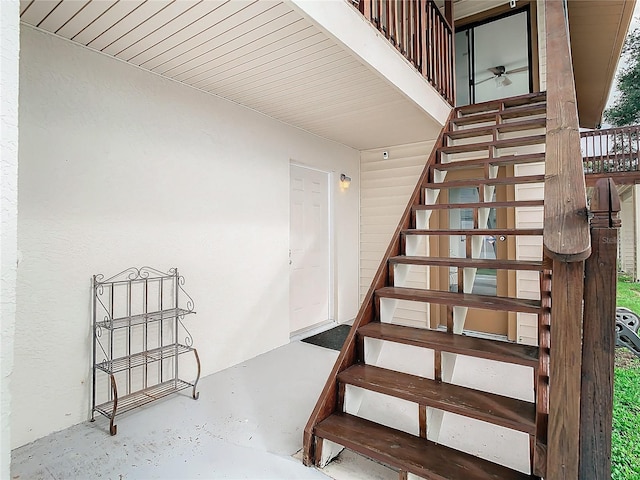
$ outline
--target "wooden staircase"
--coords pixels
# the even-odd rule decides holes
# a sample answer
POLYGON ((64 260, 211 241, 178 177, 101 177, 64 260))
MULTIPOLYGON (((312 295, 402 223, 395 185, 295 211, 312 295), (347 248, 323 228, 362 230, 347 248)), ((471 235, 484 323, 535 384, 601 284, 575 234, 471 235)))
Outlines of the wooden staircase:
MULTIPOLYGON (((343 348, 305 430, 304 464, 321 466, 331 458, 326 441, 345 447, 396 469, 402 479, 414 475, 427 479, 475 480, 486 479, 531 479, 545 476, 548 402, 551 261, 542 257, 542 225, 525 225, 516 219, 521 211, 538 209, 542 214, 543 197, 531 199, 513 192, 522 186, 543 183, 546 106, 546 94, 534 94, 456 108, 441 134, 379 268, 343 348), (440 412, 462 416, 478 428, 491 424, 528 435, 528 469, 517 470, 500 464, 500 452, 488 460, 440 439, 439 428, 427 423, 428 417, 437 423, 440 412), (530 401, 452 383, 457 355, 524 367, 531 381, 530 401), (466 316, 474 309, 499 313, 514 325, 521 313, 538 319, 538 347, 475 334, 464 329, 466 316), (403 400, 417 406, 414 430, 393 428, 383 418, 378 422, 358 416, 359 402, 349 398, 355 388, 403 400), (375 364, 369 351, 371 340, 433 351, 433 368, 430 374, 422 376, 375 364), (392 304, 399 301, 426 303, 428 316, 422 328, 396 324, 392 304), (509 279, 508 295, 488 295, 475 290, 478 269, 492 269, 509 279), (404 287, 395 270, 417 266, 428 269, 424 288, 404 287), (537 275, 540 297, 521 295, 514 286, 515 271, 537 275), (448 212, 462 209, 472 212, 473 228, 450 228, 441 221, 448 212), (443 238, 459 235, 464 246, 464 255, 436 255, 443 238), (478 192, 475 201, 452 204, 444 192, 461 187, 473 187, 478 192), (539 258, 519 259, 517 239, 539 239, 539 258), (498 258, 479 258, 487 237, 504 243, 498 258), (414 252, 417 239, 427 243, 432 256, 414 252), (489 209, 502 212, 498 225, 488 225, 489 209), (441 282, 453 272, 453 282, 441 282)), ((510 383, 512 378, 500 378, 498 383, 510 383)))

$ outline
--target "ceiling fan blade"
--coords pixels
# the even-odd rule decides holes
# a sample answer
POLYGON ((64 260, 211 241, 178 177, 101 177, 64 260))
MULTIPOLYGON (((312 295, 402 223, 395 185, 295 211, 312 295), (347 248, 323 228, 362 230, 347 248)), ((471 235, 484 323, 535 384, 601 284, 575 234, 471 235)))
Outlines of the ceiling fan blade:
POLYGON ((482 80, 473 84, 476 86, 479 85, 495 78, 496 78, 495 75, 494 77, 490 77, 482 80))
POLYGON ((530 70, 528 66, 524 66, 522 67, 516 68, 512 70, 506 71, 505 74, 519 73, 522 72, 530 70))

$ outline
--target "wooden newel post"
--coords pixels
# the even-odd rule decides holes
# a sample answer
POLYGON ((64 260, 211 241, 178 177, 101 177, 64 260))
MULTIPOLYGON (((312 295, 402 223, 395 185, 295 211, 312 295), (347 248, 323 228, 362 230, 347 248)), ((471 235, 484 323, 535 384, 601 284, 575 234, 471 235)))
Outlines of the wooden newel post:
POLYGON ((620 202, 613 179, 607 178, 598 180, 591 201, 591 239, 592 253, 585 265, 584 310, 580 421, 580 479, 594 479, 603 480, 611 478, 611 448, 615 335, 616 286, 617 277, 616 264, 617 255, 620 202))

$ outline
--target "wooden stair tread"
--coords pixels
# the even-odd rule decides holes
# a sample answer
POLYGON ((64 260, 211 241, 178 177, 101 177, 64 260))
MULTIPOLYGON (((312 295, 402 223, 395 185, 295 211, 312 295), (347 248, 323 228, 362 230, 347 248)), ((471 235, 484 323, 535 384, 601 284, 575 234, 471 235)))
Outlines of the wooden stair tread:
POLYGON ((509 177, 487 178, 472 178, 461 180, 456 180, 424 184, 423 188, 437 189, 442 188, 454 188, 462 186, 477 185, 507 185, 533 183, 543 183, 545 180, 545 175, 529 175, 525 176, 509 177))
POLYGON ((461 160, 444 163, 436 163, 432 165, 433 169, 442 171, 445 170, 468 169, 483 167, 487 164, 495 166, 544 162, 545 158, 545 152, 522 155, 513 155, 491 158, 485 158, 465 160, 461 160))
POLYGON ((535 421, 536 407, 533 403, 448 383, 440 382, 422 377, 365 364, 357 364, 345 370, 338 375, 338 381, 344 383, 409 401, 421 405, 461 415, 530 434, 535 434, 535 421))
POLYGON ((319 437, 339 444, 351 450, 401 470, 415 474, 428 480, 458 479, 471 480, 520 480, 531 479, 531 476, 465 453, 435 443, 428 440, 375 423, 368 420, 343 413, 336 413, 316 425, 314 433, 319 437))
POLYGON ((423 205, 416 205, 412 206, 412 210, 439 210, 462 209, 489 208, 503 208, 526 207, 544 206, 544 200, 519 200, 517 201, 482 202, 452 203, 446 203, 423 205))
POLYGON ((542 303, 538 300, 522 299, 507 297, 502 297, 496 296, 423 289, 417 289, 401 287, 384 287, 375 291, 376 296, 383 298, 389 298, 412 301, 432 303, 443 305, 459 306, 479 309, 530 313, 540 313, 542 303))
POLYGON ((373 322, 358 328, 358 335, 431 349, 437 348, 443 351, 492 360, 538 368, 538 348, 534 346, 505 342, 454 334, 450 334, 446 332, 410 327, 378 322, 373 322))
POLYGON ((478 143, 473 143, 462 145, 448 146, 442 147, 438 149, 440 153, 448 154, 452 154, 472 152, 484 150, 490 148, 506 148, 541 144, 545 144, 546 140, 546 135, 533 135, 507 139, 478 143))
POLYGON ((506 119, 517 118, 525 116, 542 114, 546 113, 546 103, 541 103, 537 104, 510 107, 500 111, 496 111, 484 113, 476 113, 451 119, 451 123, 458 126, 491 121, 501 117, 501 118, 506 119))
POLYGON ((502 235, 507 236, 511 235, 526 236, 543 235, 543 228, 531 228, 527 229, 521 228, 519 229, 410 229, 401 231, 401 234, 406 235, 479 235, 498 236, 502 235))
POLYGON ((546 102, 546 92, 535 92, 507 98, 491 100, 485 102, 477 103, 461 106, 456 108, 456 114, 467 115, 474 114, 490 110, 496 110, 502 107, 507 108, 532 104, 533 103, 546 102))
POLYGON ((546 118, 535 118, 516 122, 502 123, 493 125, 461 130, 454 130, 445 134, 446 137, 452 140, 481 136, 492 135, 494 131, 501 132, 513 132, 531 129, 542 128, 546 126, 546 118))
POLYGON ((503 260, 495 259, 458 258, 450 257, 435 257, 413 256, 396 256, 389 259, 390 263, 396 265, 400 264, 417 265, 438 266, 468 268, 503 269, 510 270, 525 270, 540 271, 549 268, 549 265, 544 265, 542 261, 503 260))

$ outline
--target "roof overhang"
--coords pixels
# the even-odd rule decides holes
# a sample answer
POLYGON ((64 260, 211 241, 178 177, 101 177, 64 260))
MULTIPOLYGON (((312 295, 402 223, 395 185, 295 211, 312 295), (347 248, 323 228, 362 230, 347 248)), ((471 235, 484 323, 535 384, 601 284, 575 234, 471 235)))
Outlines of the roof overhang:
POLYGON ((572 53, 580 126, 584 128, 596 128, 601 122, 602 116, 612 85, 625 38, 631 21, 636 0, 569 0, 568 7, 572 53))

